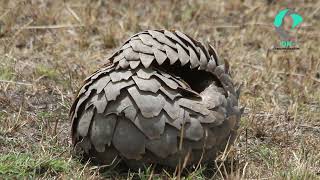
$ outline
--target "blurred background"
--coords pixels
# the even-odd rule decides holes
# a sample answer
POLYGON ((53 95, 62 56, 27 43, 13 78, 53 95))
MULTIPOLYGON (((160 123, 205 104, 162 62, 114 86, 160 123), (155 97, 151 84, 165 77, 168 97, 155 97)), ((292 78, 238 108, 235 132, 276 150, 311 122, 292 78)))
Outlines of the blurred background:
POLYGON ((83 79, 106 62, 106 58, 132 34, 148 29, 177 29, 203 42, 209 42, 215 46, 221 60, 229 61, 234 81, 244 84, 240 104, 246 107, 239 131, 239 136, 230 152, 219 158, 209 166, 205 166, 198 170, 189 172, 185 177, 191 179, 215 178, 313 179, 320 178, 320 88, 320 30, 320 2, 316 0, 277 1, 273 0, 240 0, 226 1, 210 0, 162 1, 158 0, 152 1, 117 0, 111 1, 94 0, 90 1, 80 0, 0 0, 0 177, 18 177, 67 179, 72 178, 88 179, 115 178, 175 178, 161 170, 157 172, 149 169, 136 173, 123 172, 113 169, 101 172, 98 167, 93 167, 72 157, 70 145, 68 111, 77 89, 81 86, 83 79), (303 22, 295 33, 299 50, 275 50, 271 48, 279 45, 280 39, 273 25, 273 20, 278 11, 285 8, 291 8, 303 17, 303 22))

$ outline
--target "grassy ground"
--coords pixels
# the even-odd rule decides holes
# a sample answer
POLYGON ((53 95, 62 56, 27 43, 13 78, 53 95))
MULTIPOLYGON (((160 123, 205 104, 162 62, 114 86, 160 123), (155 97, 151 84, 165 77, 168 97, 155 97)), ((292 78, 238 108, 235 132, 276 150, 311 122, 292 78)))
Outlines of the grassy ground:
POLYGON ((217 159, 211 166, 203 167, 184 176, 187 179, 219 178, 240 179, 320 179, 320 54, 319 50, 320 44, 320 3, 315 0, 291 2, 264 0, 235 0, 228 3, 216 0, 160 1, 121 1, 107 2, 96 0, 90 2, 73 0, 69 1, 59 0, 0 0, 0 178, 49 178, 66 179, 137 178, 145 179, 158 178, 178 178, 165 172, 154 172, 149 168, 136 173, 113 170, 99 172, 99 168, 80 161, 72 156, 70 143, 68 113, 73 98, 83 79, 103 63, 106 56, 133 33, 150 28, 161 28, 178 29, 202 41, 210 41, 216 45, 221 59, 225 59, 230 62, 234 79, 244 85, 240 103, 246 107, 239 131, 239 136, 233 148, 226 154, 217 159), (297 33, 300 49, 296 51, 275 51, 269 50, 279 39, 272 25, 274 17, 278 10, 288 7, 296 9, 304 19, 303 25, 297 33))

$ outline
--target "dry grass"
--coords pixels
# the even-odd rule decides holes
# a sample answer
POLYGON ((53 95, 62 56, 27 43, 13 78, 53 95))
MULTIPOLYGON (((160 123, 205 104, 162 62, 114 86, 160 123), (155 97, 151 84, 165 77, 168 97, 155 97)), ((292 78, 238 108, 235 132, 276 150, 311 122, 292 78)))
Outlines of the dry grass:
POLYGON ((165 172, 154 172, 149 168, 136 173, 121 173, 113 169, 101 173, 97 169, 72 157, 70 143, 68 113, 74 94, 81 84, 82 80, 104 62, 107 55, 133 33, 150 28, 161 28, 178 29, 200 40, 214 42, 222 60, 226 59, 230 62, 234 79, 244 84, 241 104, 246 106, 245 114, 242 119, 238 138, 233 148, 210 166, 200 168, 185 175, 185 179, 202 179, 206 177, 237 179, 313 179, 320 178, 320 58, 319 48, 320 8, 319 1, 272 1, 236 0, 229 3, 217 0, 159 1, 120 1, 106 2, 99 0, 90 1, 36 0, 0 0, 0 176, 4 178, 34 178, 45 179, 49 178, 66 179, 137 178, 144 179, 159 178, 178 178, 165 172), (270 47, 279 40, 272 26, 273 18, 278 10, 286 7, 295 8, 304 18, 303 26, 298 33, 300 51, 269 51, 270 47))

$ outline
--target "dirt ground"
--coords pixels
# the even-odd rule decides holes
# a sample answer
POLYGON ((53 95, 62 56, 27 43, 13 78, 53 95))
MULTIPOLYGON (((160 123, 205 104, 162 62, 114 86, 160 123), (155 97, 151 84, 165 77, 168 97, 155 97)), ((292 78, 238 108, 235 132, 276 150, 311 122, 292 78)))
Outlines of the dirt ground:
POLYGON ((208 165, 182 175, 186 179, 202 179, 206 178, 223 179, 320 179, 320 43, 320 2, 315 0, 276 1, 272 0, 237 0, 231 1, 205 0, 138 1, 66 0, 0 0, 0 178, 17 179, 23 178, 40 179, 178 179, 177 175, 162 171, 154 171, 150 168, 136 172, 123 172, 115 168, 102 171, 99 167, 83 162, 72 155, 70 137, 70 123, 68 119, 68 112, 76 92, 82 83, 82 80, 106 61, 106 57, 131 35, 142 30, 162 28, 177 29, 203 42, 209 41, 216 46, 220 59, 229 61, 235 82, 243 83, 243 90, 240 102, 245 107, 238 138, 230 151, 208 165), (303 22, 295 33, 299 46, 298 50, 275 50, 271 48, 279 43, 279 37, 273 25, 274 18, 278 11, 285 8, 291 8, 303 17, 303 22))

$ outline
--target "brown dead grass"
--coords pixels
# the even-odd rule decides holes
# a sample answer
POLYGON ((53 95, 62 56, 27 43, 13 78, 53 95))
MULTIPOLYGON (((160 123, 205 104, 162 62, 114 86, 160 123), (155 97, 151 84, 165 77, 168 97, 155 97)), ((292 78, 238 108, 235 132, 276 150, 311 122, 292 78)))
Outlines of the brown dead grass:
MULTIPOLYGON (((152 173, 150 169, 137 173, 129 173, 120 174, 113 170, 101 174, 89 165, 80 162, 75 158, 71 158, 70 147, 68 113, 74 94, 81 84, 82 80, 104 62, 106 56, 132 34, 145 29, 161 28, 178 29, 204 42, 209 41, 216 45, 221 60, 226 60, 230 62, 234 79, 244 85, 240 103, 246 107, 245 114, 242 119, 239 137, 230 152, 216 161, 213 166, 190 172, 185 178, 190 179, 210 177, 218 178, 271 179, 312 179, 319 178, 320 170, 320 102, 320 55, 319 51, 320 5, 319 1, 271 1, 238 0, 227 2, 214 0, 162 1, 96 1, 28 0, 15 1, 7 0, 0 0, 0 167, 0 176, 7 177, 51 178, 66 179, 72 178, 89 179, 99 179, 105 177, 127 178, 136 177, 148 179, 152 173), (273 18, 279 9, 287 7, 293 8, 303 16, 304 22, 297 34, 299 40, 300 50, 294 51, 270 51, 271 46, 279 40, 272 25, 273 18)), ((160 177, 175 178, 163 172, 152 177, 160 177)))

